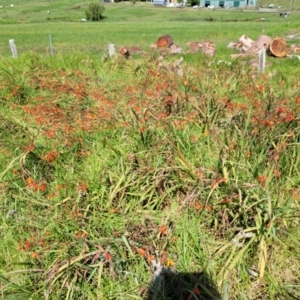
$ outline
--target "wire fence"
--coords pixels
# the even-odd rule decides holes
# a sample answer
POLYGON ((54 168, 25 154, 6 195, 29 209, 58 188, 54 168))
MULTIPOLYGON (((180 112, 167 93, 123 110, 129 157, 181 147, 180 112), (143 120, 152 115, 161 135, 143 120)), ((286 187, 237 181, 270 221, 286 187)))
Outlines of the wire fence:
MULTIPOLYGON (((65 42, 54 43, 50 34, 48 40, 44 40, 42 43, 31 45, 27 41, 25 45, 21 42, 17 42, 13 39, 9 39, 7 42, 3 41, 0 44, 0 58, 7 58, 11 57, 15 58, 23 56, 28 54, 53 57, 58 56, 66 56, 76 54, 76 55, 95 56, 111 55, 111 43, 98 44, 94 43, 80 44, 65 42)), ((122 46, 115 45, 115 52, 122 46)))
POLYGON ((91 45, 93 44, 85 45, 80 45, 58 44, 53 44, 49 38, 49 44, 40 45, 38 46, 24 45, 17 43, 11 38, 7 43, 7 45, 0 45, 0 57, 4 58, 11 57, 16 58, 28 54, 35 54, 43 56, 59 56, 75 54, 81 54, 94 56, 97 55, 101 56, 109 53, 109 45, 91 45))

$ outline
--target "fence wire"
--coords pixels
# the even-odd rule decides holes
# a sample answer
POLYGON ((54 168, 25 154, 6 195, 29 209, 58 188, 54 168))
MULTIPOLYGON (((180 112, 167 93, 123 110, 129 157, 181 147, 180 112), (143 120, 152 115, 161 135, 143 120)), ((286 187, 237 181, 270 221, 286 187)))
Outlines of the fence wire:
MULTIPOLYGON (((109 53, 108 45, 83 45, 77 46, 79 45, 55 44, 45 44, 37 46, 25 45, 15 42, 17 53, 17 57, 23 56, 27 54, 46 56, 59 56, 76 54, 89 55, 93 56, 97 55, 101 56, 109 53)), ((0 57, 4 58, 13 57, 13 53, 8 40, 6 45, 0 45, 0 57)))

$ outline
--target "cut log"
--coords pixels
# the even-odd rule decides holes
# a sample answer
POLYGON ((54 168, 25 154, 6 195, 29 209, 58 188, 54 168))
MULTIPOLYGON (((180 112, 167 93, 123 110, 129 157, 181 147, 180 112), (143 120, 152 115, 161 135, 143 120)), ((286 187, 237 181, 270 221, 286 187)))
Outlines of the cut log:
POLYGON ((268 36, 264 35, 260 35, 256 41, 253 44, 246 52, 247 54, 251 54, 253 55, 258 53, 260 51, 258 50, 264 49, 262 48, 268 49, 272 41, 272 39, 268 36))
POLYGON ((130 53, 127 47, 124 46, 119 49, 119 53, 125 57, 125 58, 129 58, 130 54, 130 53))
POLYGON ((242 35, 239 40, 239 44, 241 44, 237 46, 239 47, 242 52, 246 52, 252 47, 255 42, 252 39, 245 35, 242 35))
POLYGON ((159 48, 168 48, 173 44, 173 40, 171 36, 167 34, 168 35, 164 35, 158 38, 158 40, 156 42, 156 46, 159 48))
POLYGON ((269 49, 270 53, 276 57, 284 57, 287 55, 288 49, 288 48, 284 39, 282 38, 275 38, 270 44, 269 49))

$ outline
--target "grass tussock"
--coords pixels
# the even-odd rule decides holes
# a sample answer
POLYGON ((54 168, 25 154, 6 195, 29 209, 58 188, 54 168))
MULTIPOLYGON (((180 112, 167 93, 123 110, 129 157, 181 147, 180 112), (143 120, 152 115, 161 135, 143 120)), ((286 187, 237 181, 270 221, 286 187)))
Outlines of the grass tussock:
POLYGON ((290 60, 288 71, 280 65, 264 74, 260 74, 246 61, 223 63, 199 56, 191 65, 187 55, 179 73, 162 63, 154 55, 146 60, 107 59, 100 62, 90 58, 77 56, 51 59, 34 56, 1 61, 0 118, 1 163, 0 184, 1 231, 0 290, 2 299, 116 299, 288 299, 299 297, 299 238, 297 234, 299 223, 299 120, 300 98, 297 76, 292 76, 294 60, 290 60))

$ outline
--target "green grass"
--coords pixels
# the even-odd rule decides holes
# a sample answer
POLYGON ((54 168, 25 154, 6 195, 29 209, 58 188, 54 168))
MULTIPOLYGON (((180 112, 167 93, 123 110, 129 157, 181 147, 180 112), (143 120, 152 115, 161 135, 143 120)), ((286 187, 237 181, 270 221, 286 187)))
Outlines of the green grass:
MULTIPOLYGON (((261 14, 257 12, 184 10, 157 8, 142 2, 132 6, 128 2, 106 5, 106 21, 99 23, 79 23, 85 3, 68 2, 30 2, 23 4, 17 2, 13 12, 6 9, 1 11, 0 110, 0 259, 0 299, 178 299, 180 295, 185 299, 298 299, 300 294, 299 277, 299 135, 299 59, 266 57, 270 65, 262 75, 251 67, 250 58, 229 60, 233 50, 227 49, 227 44, 245 34, 254 39, 263 33, 274 37, 297 33, 299 15, 293 14, 286 18, 280 18, 277 13, 261 14), (217 55, 211 58, 198 54, 183 54, 182 76, 178 76, 167 66, 179 56, 168 56, 163 59, 163 68, 157 54, 149 51, 149 47, 160 34, 170 33, 176 43, 183 47, 187 41, 211 39, 217 46, 217 55), (126 46, 139 45, 148 55, 137 54, 128 60, 118 56, 110 60, 107 55, 107 45, 111 42, 126 46), (160 262, 165 269, 175 271, 160 289, 158 279, 154 280, 153 262, 160 262), (19 55, 18 59, 12 59, 7 41, 15 38, 19 55), (49 34, 54 42, 54 57, 49 53, 49 34), (51 8, 51 14, 40 17, 40 12, 51 8), (147 291, 152 288, 156 297, 147 297, 147 291), (208 17, 214 17, 213 23, 204 20, 208 17), (265 16, 266 22, 257 22, 265 16), (80 9, 70 9, 79 5, 80 9)), ((299 42, 295 38, 287 44, 299 42)))
MULTIPOLYGON (((253 22, 249 24, 239 23, 239 28, 234 31, 230 28, 236 24, 234 23, 227 24, 219 23, 208 24, 203 22, 176 22, 172 23, 164 23, 162 27, 160 24, 143 23, 142 28, 138 29, 130 23, 120 23, 112 28, 111 24, 93 24, 67 23, 47 24, 47 26, 42 26, 38 24, 24 24, 22 27, 14 25, 6 25, 2 27, 3 31, 1 37, 1 50, 2 56, 10 56, 10 50, 8 44, 8 40, 13 38, 17 46, 17 50, 20 55, 32 52, 40 53, 44 55, 49 55, 49 35, 51 35, 54 51, 55 54, 79 53, 84 53, 96 55, 102 55, 107 49, 108 43, 114 43, 117 48, 124 45, 129 46, 138 46, 142 49, 149 52, 150 45, 156 41, 159 36, 168 33, 173 37, 174 42, 186 50, 186 43, 190 41, 197 41, 210 40, 216 44, 217 50, 221 48, 223 51, 217 51, 217 57, 229 56, 233 52, 226 49, 229 42, 236 41, 245 33, 254 40, 261 34, 265 34, 274 38, 280 36, 296 32, 296 27, 299 22, 291 25, 287 23, 283 24, 273 22, 267 25, 261 23, 253 22)), ((289 45, 296 41, 288 41, 289 45)))
MULTIPOLYGON (((296 33, 299 26, 299 14, 293 13, 287 18, 280 18, 278 12, 272 13, 220 10, 215 11, 203 10, 195 10, 191 8, 181 9, 158 8, 149 3, 138 3, 133 6, 128 2, 112 4, 105 4, 105 21, 98 23, 80 23, 81 18, 85 17, 84 11, 87 3, 72 3, 40 2, 33 5, 29 2, 25 4, 16 4, 15 8, 6 7, 0 11, 1 34, 0 41, 1 56, 7 56, 11 55, 8 43, 8 39, 14 39, 19 53, 23 54, 33 52, 49 55, 49 35, 51 35, 55 54, 64 54, 78 52, 83 52, 94 55, 101 54, 106 51, 108 43, 114 43, 117 47, 134 45, 141 47, 144 51, 149 51, 149 46, 156 41, 158 36, 168 33, 173 37, 175 43, 186 49, 186 42, 197 40, 210 40, 216 43, 218 49, 222 49, 216 54, 222 58, 229 53, 226 49, 229 42, 238 40, 241 35, 246 34, 254 40, 261 34, 269 35, 273 38, 280 36, 285 36, 290 33, 296 33), (24 14, 24 6, 28 6, 28 13, 24 14), (57 5, 53 9, 44 5, 57 5), (260 22, 261 17, 266 18, 266 22, 260 22), (213 22, 206 22, 208 18, 213 18, 213 22), (73 6, 80 6, 80 9, 72 9, 73 6), (47 9, 51 10, 51 15, 47 14, 47 9)), ((293 40, 288 43, 299 42, 293 40)))
MULTIPOLYGON (((1 205, 2 212, 1 243, 1 291, 3 299, 29 298, 64 299, 143 299, 140 291, 148 289, 152 277, 149 262, 155 259, 185 275, 202 274, 199 288, 224 299, 245 299, 282 299, 299 294, 298 275, 299 240, 297 234, 299 223, 299 196, 298 111, 299 99, 296 60, 288 59, 290 74, 278 70, 276 74, 260 75, 249 67, 237 62, 229 66, 201 60, 185 65, 183 78, 175 76, 167 70, 157 69, 156 59, 145 61, 102 61, 85 57, 42 58, 37 56, 25 57, 16 60, 4 59, 1 63, 1 146, 1 205), (257 277, 249 275, 249 271, 257 273, 257 277), (173 103, 169 107, 170 95, 173 103)), ((155 299, 165 299, 162 294, 155 299)), ((187 281, 188 289, 194 289, 187 281)))

